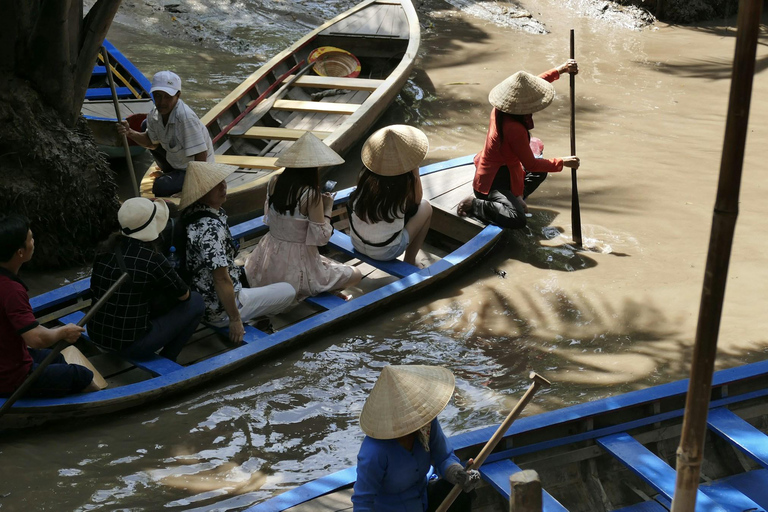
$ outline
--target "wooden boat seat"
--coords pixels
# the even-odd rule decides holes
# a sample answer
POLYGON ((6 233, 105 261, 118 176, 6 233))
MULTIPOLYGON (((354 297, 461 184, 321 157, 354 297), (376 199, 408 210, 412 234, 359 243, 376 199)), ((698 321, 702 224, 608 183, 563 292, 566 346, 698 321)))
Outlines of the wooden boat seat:
POLYGON ((277 157, 240 156, 242 155, 220 155, 216 154, 215 159, 216 163, 235 165, 242 168, 251 168, 273 170, 281 169, 275 164, 277 157))
MULTIPOLYGON (((270 335, 249 324, 244 324, 244 334, 243 343, 248 344, 256 342, 270 335)), ((219 333, 224 335, 228 335, 228 327, 220 327, 216 326, 203 322, 207 326, 219 333)))
POLYGON ((722 481, 727 483, 750 498, 764 509, 768 509, 768 470, 764 469, 757 469, 725 478, 722 481))
POLYGON ((622 508, 614 511, 615 512, 668 512, 669 509, 659 503, 655 501, 646 501, 631 506, 622 508))
MULTIPOLYGON (((252 139, 275 140, 295 141, 306 133, 307 130, 292 129, 276 127, 254 126, 239 137, 252 139)), ((311 133, 323 141, 332 132, 324 131, 311 130, 311 133)))
MULTIPOLYGON (((522 471, 515 463, 508 459, 503 459, 496 462, 488 463, 480 467, 479 470, 484 480, 493 486, 503 497, 508 502, 510 498, 510 476, 515 473, 522 471)), ((542 512, 567 512, 569 511, 546 491, 542 488, 542 512)))
MULTIPOLYGON (((676 477, 676 471, 627 433, 620 433, 596 439, 597 443, 621 462, 667 499, 671 500, 674 493, 676 477)), ((736 498, 735 494, 739 494, 743 498, 738 501, 748 500, 748 498, 734 489, 734 495, 726 502, 716 501, 708 495, 704 488, 700 488, 696 497, 697 510, 706 510, 710 512, 743 512, 744 508, 737 508, 732 505, 736 498)))
POLYGON ((349 103, 338 103, 319 101, 309 101, 287 100, 281 99, 274 102, 273 110, 301 112, 318 113, 345 115, 349 115, 354 114, 362 105, 349 103))
POLYGON ((96 76, 101 77, 106 76, 106 66, 99 65, 95 65, 93 69, 92 76, 96 76))
POLYGON ((355 250, 351 240, 349 236, 336 230, 332 235, 329 243, 334 247, 343 252, 390 274, 399 277, 405 277, 420 270, 418 267, 399 260, 387 261, 388 262, 375 260, 355 250))
POLYGON ((304 301, 310 304, 321 307, 327 310, 329 310, 335 307, 340 306, 347 303, 345 300, 331 293, 325 292, 313 297, 307 297, 304 301))
MULTIPOLYGON (((378 79, 353 78, 343 77, 309 76, 305 75, 298 78, 292 85, 296 87, 302 87, 326 89, 361 90, 370 92, 374 91, 386 81, 378 79)), ((289 80, 294 76, 292 75, 285 80, 289 80)))
MULTIPOLYGON (((90 88, 86 90, 85 100, 106 100, 112 98, 111 88, 90 88)), ((131 98, 135 97, 134 95, 128 87, 117 87, 116 91, 118 98, 131 98)))
POLYGON ((710 429, 721 437, 759 463, 765 468, 768 468, 768 436, 726 408, 721 408, 710 409, 707 422, 710 429))
MULTIPOLYGON (((156 355, 145 360, 138 360, 127 357, 120 356, 131 364, 148 372, 155 376, 162 376, 184 368, 183 366, 162 356, 156 355)), ((76 323, 84 317, 85 313, 81 311, 77 311, 60 318, 61 323, 76 323)), ((90 342, 93 343, 88 336, 87 330, 81 335, 90 342)))

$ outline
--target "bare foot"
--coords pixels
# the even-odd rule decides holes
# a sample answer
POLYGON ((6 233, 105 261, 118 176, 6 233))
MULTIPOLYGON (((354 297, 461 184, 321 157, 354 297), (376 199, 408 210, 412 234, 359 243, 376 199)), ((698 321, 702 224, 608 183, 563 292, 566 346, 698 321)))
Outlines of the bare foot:
POLYGON ((340 298, 341 298, 346 301, 348 301, 352 299, 353 298, 351 294, 347 294, 342 291, 337 291, 333 292, 333 294, 340 298))
POLYGON ((470 213, 472 208, 473 200, 473 196, 468 196, 459 203, 457 207, 457 214, 461 217, 467 217, 470 213))

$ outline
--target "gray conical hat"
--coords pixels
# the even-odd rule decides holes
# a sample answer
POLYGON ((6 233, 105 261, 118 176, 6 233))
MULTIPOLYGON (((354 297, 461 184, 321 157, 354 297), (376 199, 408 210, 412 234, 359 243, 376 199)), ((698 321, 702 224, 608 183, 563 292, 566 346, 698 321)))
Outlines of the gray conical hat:
POLYGON ((345 160, 313 134, 309 132, 307 132, 277 158, 276 165, 280 167, 301 168, 309 168, 326 167, 342 164, 345 160))
POLYGON ((236 166, 205 162, 193 161, 188 164, 186 171, 179 205, 180 209, 186 208, 205 195, 217 185, 238 169, 236 166))
POLYGON ((489 102, 497 109, 509 114, 521 115, 534 113, 547 107, 554 100, 555 92, 553 85, 541 78, 524 71, 519 71, 506 79, 493 88, 489 95, 489 102))
POLYGON ((427 136, 420 130, 414 127, 406 125, 391 125, 377 131, 368 138, 364 144, 361 155, 364 165, 374 173, 384 176, 393 176, 403 174, 417 168, 427 154, 429 147, 427 136))
POLYGON ((448 369, 436 366, 412 365, 390 366, 384 368, 365 403, 360 418, 361 429, 369 436, 376 439, 394 439, 411 433, 428 424, 444 409, 452 396, 455 385, 454 376, 448 369))

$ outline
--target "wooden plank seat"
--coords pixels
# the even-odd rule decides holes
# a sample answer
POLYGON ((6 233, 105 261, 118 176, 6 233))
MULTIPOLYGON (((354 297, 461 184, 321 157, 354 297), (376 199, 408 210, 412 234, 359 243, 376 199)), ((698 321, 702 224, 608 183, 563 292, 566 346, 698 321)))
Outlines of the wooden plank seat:
MULTIPOLYGON (((676 471, 627 433, 620 433, 603 437, 596 440, 599 445, 611 454, 652 487, 670 501, 674 493, 676 477, 676 471)), ((700 489, 697 493, 697 511, 716 512, 729 512, 738 510, 734 508, 725 506, 721 503, 717 503, 700 489)), ((744 509, 737 509, 741 512, 744 509)))
POLYGON ((244 155, 215 155, 215 159, 216 163, 220 163, 234 165, 243 168, 250 168, 259 169, 276 170, 281 168, 275 165, 277 158, 273 157, 243 156, 244 155))
MULTIPOLYGON (((107 87, 108 88, 91 88, 87 89, 85 97, 86 100, 104 100, 112 98, 111 89, 107 87)), ((126 87, 117 87, 116 91, 118 98, 131 98, 135 97, 130 89, 126 87)))
MULTIPOLYGON (((292 141, 296 140, 305 134, 307 130, 292 129, 276 127, 254 126, 239 137, 253 139, 292 141)), ((323 141, 332 132, 311 130, 311 133, 323 141)))
POLYGON ((341 305, 346 304, 346 301, 340 297, 328 292, 323 293, 313 297, 307 297, 304 301, 310 304, 321 307, 328 310, 341 305))
POLYGON ((287 100, 282 99, 274 102, 273 110, 318 113, 345 115, 350 115, 355 113, 362 105, 349 103, 337 103, 321 101, 309 101, 287 100))
POLYGON ((92 76, 106 76, 106 66, 96 65, 95 65, 93 69, 92 76))
POLYGON ((721 408, 710 409, 707 422, 710 429, 721 437, 759 463, 765 468, 768 468, 768 436, 726 408, 721 408))
MULTIPOLYGON (((251 325, 246 323, 244 326, 244 332, 243 343, 248 344, 253 343, 270 335, 262 331, 251 325)), ((220 327, 212 325, 206 322, 203 322, 206 326, 223 335, 228 336, 228 327, 220 327)))
MULTIPOLYGON (((361 91, 359 90, 373 92, 386 81, 378 79, 353 78, 343 77, 309 76, 305 75, 298 78, 292 85, 296 87, 302 87, 324 89, 339 89, 361 91)), ((285 80, 289 80, 294 76, 292 75, 285 80)))
POLYGON ((727 483, 747 496, 757 504, 764 509, 768 508, 768 470, 764 469, 757 469, 725 478, 722 481, 727 483))
MULTIPOLYGON (((510 476, 515 473, 522 471, 515 463, 508 459, 504 459, 499 461, 483 465, 479 470, 483 478, 497 490, 508 503, 510 497, 511 490, 510 485, 510 476)), ((568 512, 568 510, 549 494, 546 490, 542 489, 542 512, 568 512)))
POLYGON ((618 509, 613 512, 668 512, 669 509, 659 503, 655 501, 647 501, 619 509, 618 509))
MULTIPOLYGON (((162 356, 156 354, 149 358, 140 360, 122 356, 119 356, 131 364, 148 372, 156 376, 166 375, 184 368, 183 366, 162 356)), ((60 318, 61 323, 77 323, 85 316, 85 312, 77 311, 60 318)), ((89 338, 86 330, 81 336, 90 342, 93 343, 89 338)))
POLYGON ((375 260, 355 250, 351 240, 349 236, 336 230, 332 235, 329 243, 334 247, 346 254, 397 277, 405 277, 420 270, 418 267, 399 260, 385 261, 375 260))

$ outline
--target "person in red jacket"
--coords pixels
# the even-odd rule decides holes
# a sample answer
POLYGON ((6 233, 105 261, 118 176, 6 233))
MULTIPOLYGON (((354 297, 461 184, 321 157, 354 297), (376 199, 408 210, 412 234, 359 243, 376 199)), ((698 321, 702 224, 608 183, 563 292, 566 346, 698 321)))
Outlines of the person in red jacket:
POLYGON ((484 148, 474 159, 476 171, 473 183, 474 196, 469 196, 459 203, 457 213, 461 216, 471 215, 485 222, 512 229, 520 229, 526 226, 526 199, 543 181, 549 172, 559 172, 564 167, 579 168, 579 159, 574 156, 549 159, 537 158, 532 150, 530 131, 534 126, 532 114, 547 107, 554 98, 555 92, 552 83, 563 73, 577 74, 578 70, 577 61, 569 60, 564 64, 537 77, 524 71, 517 72, 496 86, 489 95, 489 101, 493 107, 484 148))

